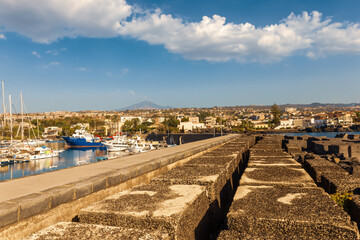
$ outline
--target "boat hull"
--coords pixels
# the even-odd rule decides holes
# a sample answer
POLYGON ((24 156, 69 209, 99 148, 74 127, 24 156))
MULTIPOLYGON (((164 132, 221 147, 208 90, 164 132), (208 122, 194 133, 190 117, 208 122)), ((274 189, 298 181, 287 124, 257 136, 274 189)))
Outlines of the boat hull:
POLYGON ((66 137, 62 137, 65 141, 67 145, 73 148, 76 147, 96 148, 100 147, 104 147, 104 146, 101 142, 97 142, 95 141, 89 142, 84 139, 80 138, 66 137))

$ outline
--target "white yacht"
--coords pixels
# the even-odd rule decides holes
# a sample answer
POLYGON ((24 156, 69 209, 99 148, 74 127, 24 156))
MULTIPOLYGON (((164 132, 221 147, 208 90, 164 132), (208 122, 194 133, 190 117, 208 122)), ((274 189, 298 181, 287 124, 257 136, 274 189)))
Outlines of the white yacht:
POLYGON ((128 149, 129 143, 126 137, 127 136, 115 135, 112 140, 109 140, 102 143, 106 148, 107 146, 108 151, 113 152, 120 151, 124 151, 128 149))
POLYGON ((31 160, 35 160, 49 158, 58 157, 61 151, 54 151, 49 148, 45 147, 38 147, 34 149, 29 156, 30 161, 31 160))

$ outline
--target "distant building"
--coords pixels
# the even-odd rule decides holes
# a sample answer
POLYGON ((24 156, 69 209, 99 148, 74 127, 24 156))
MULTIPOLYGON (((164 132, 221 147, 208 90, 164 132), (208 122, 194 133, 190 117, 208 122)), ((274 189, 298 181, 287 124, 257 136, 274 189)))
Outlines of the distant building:
POLYGON ((216 118, 214 117, 206 117, 205 120, 205 124, 208 126, 212 127, 216 125, 216 118))
POLYGON ((156 117, 155 119, 155 123, 161 123, 165 121, 165 117, 156 117))
POLYGON ((141 124, 142 122, 142 117, 136 117, 129 116, 125 117, 121 117, 120 119, 120 122, 125 123, 123 122, 130 121, 137 118, 137 120, 138 118, 141 124))
POLYGON ((184 131, 185 132, 194 131, 192 130, 199 129, 205 129, 206 127, 204 123, 193 123, 189 121, 190 122, 180 122, 180 126, 179 124, 178 127, 179 129, 184 131))
POLYGON ((268 127, 268 123, 260 122, 259 123, 255 123, 254 126, 255 129, 267 129, 268 127))
POLYGON ((42 137, 47 138, 53 138, 59 136, 62 131, 62 128, 58 127, 54 127, 56 126, 52 127, 47 127, 45 128, 43 134, 42 132, 42 137))
POLYGON ((309 118, 303 118, 299 119, 293 119, 293 122, 294 128, 307 128, 312 126, 312 120, 309 118))
POLYGON ((195 116, 191 116, 193 117, 189 117, 189 122, 194 123, 194 124, 199 123, 199 117, 195 116))
POLYGON ((293 119, 287 119, 285 120, 280 120, 280 125, 275 128, 275 129, 290 128, 294 128, 294 126, 293 119))

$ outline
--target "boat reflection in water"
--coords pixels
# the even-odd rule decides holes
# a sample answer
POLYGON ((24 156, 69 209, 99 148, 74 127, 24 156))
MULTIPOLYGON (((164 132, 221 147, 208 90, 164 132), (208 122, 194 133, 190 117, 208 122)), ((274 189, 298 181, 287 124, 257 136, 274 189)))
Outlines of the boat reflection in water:
POLYGON ((34 160, 29 162, 23 163, 17 163, 10 165, 0 167, 0 181, 22 177, 56 170, 90 163, 97 162, 97 157, 103 157, 107 156, 106 149, 82 148, 70 148, 65 151, 60 153, 59 157, 54 157, 50 158, 34 160))

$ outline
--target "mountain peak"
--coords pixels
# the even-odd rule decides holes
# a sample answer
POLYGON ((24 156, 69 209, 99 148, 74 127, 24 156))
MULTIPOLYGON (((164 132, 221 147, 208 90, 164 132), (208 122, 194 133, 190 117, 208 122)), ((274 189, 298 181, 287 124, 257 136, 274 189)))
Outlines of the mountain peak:
POLYGON ((143 110, 160 109, 166 109, 173 108, 170 106, 162 106, 154 103, 148 100, 146 100, 132 105, 122 108, 114 110, 116 111, 133 110, 143 110))

